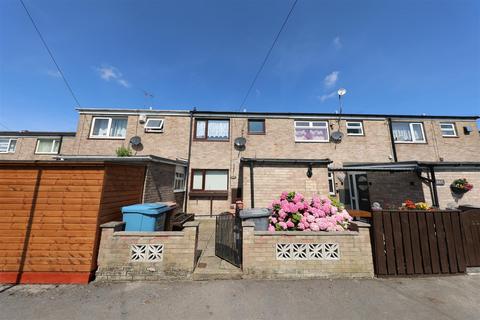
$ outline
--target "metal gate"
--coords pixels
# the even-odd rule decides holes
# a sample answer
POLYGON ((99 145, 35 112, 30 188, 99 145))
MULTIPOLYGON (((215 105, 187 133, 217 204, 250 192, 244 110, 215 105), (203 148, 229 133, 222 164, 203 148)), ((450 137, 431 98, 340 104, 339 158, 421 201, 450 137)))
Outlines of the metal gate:
POLYGON ((242 222, 238 215, 234 215, 230 213, 222 213, 216 217, 215 244, 215 255, 222 259, 227 261, 236 266, 241 268, 242 260, 242 222))
POLYGON ((466 263, 467 267, 480 267, 480 209, 473 209, 462 212, 460 216, 463 229, 463 236, 465 251, 466 263))

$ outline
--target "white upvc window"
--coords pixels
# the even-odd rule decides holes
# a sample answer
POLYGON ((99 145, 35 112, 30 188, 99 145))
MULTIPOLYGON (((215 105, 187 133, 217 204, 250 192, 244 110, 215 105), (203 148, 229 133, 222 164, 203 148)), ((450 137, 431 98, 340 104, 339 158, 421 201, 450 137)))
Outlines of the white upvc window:
POLYGON ((124 139, 126 136, 127 123, 128 119, 127 118, 111 117, 94 117, 92 121, 91 131, 90 134, 90 138, 101 138, 120 139, 124 139))
POLYGON ((295 121, 294 125, 295 127, 295 142, 329 142, 329 130, 327 121, 295 121))
POLYGON ((347 135, 362 136, 364 135, 363 128, 363 123, 360 121, 347 121, 346 124, 347 131, 347 135))
POLYGON ((425 143, 426 141, 422 123, 416 122, 393 122, 392 125, 393 134, 395 143, 425 143))
POLYGON ((336 195, 335 189, 335 185, 334 174, 333 172, 328 172, 328 180, 329 194, 332 195, 336 195))
POLYGON ((186 168, 183 166, 176 166, 175 170, 174 183, 174 192, 181 192, 185 191, 185 176, 186 176, 185 172, 186 168))
POLYGON ((145 132, 163 132, 164 128, 164 119, 152 118, 148 118, 145 124, 145 132))
POLYGON ((12 138, 0 138, 0 153, 14 153, 16 148, 17 140, 18 139, 12 138))
POLYGON ((457 137, 456 129, 454 123, 440 123, 440 126, 443 138, 444 137, 457 137))
POLYGON ((206 191, 204 192, 213 191, 228 191, 228 170, 208 169, 192 169, 192 191, 206 191))
POLYGON ((58 154, 60 145, 60 139, 48 138, 42 138, 37 140, 37 143, 35 153, 38 154, 58 154))

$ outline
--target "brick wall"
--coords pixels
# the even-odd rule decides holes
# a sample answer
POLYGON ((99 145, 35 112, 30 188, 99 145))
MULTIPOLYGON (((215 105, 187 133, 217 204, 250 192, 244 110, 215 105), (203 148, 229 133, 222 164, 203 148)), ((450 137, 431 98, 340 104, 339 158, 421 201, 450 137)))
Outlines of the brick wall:
POLYGON ((426 197, 430 195, 430 192, 427 185, 425 189, 422 182, 414 172, 370 172, 367 174, 369 186, 370 202, 379 202, 383 209, 396 209, 401 206, 405 200, 409 199, 415 202, 424 202, 426 197))
MULTIPOLYGON (((0 153, 0 160, 52 160, 53 157, 58 155, 56 154, 35 154, 37 143, 38 138, 51 138, 49 137, 35 137, 25 136, 23 137, 11 137, 17 139, 16 147, 14 153, 0 153)), ((75 139, 75 137, 68 136, 63 138, 59 154, 70 154, 72 150, 75 139)), ((52 136, 52 138, 59 138, 61 137, 52 136)))
POLYGON ((254 225, 250 222, 243 222, 243 266, 244 278, 275 279, 338 278, 372 278, 374 274, 370 237, 369 226, 359 222, 359 232, 295 232, 266 232, 254 231, 254 225), (338 259, 326 257, 319 259, 315 258, 313 249, 309 249, 305 256, 294 258, 295 253, 299 254, 298 249, 291 253, 291 259, 277 256, 277 244, 304 244, 308 245, 331 244, 338 244, 338 259))
POLYGON ((97 280, 106 281, 154 280, 171 279, 189 279, 194 269, 198 237, 198 222, 189 222, 185 224, 183 231, 143 232, 123 232, 124 223, 118 222, 111 222, 101 226, 102 230, 100 246, 98 258, 98 268, 96 274, 97 280), (160 258, 156 261, 132 261, 132 245, 163 245, 163 251, 156 256, 160 258))
POLYGON ((184 199, 184 192, 174 192, 175 165, 153 162, 148 165, 147 169, 143 202, 147 203, 150 202, 175 202, 178 209, 182 210, 184 199))

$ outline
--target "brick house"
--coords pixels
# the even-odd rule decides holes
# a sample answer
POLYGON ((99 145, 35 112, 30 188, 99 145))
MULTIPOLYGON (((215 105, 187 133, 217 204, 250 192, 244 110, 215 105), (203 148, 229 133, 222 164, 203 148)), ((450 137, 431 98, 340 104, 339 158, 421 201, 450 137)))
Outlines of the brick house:
POLYGON ((395 207, 408 198, 446 207, 450 202, 480 204, 480 164, 479 160, 480 140, 475 116, 425 116, 344 114, 340 119, 334 114, 180 111, 124 109, 79 109, 79 120, 77 134, 71 148, 71 155, 113 155, 119 146, 131 147, 136 155, 153 155, 174 160, 187 160, 187 171, 183 173, 186 187, 184 207, 186 211, 202 215, 213 215, 230 209, 235 200, 242 198, 247 205, 264 207, 283 190, 296 190, 308 196, 314 193, 337 195, 348 207, 368 210, 373 202, 378 202, 384 207, 395 207), (448 186, 454 179, 465 177, 477 187, 460 199, 453 197, 448 186), (333 142, 330 136, 333 131, 343 132, 342 142, 333 142), (235 139, 243 136, 245 143, 235 146, 235 139), (134 146, 130 142, 135 135, 141 142, 134 146), (435 174, 432 181, 432 167, 435 174))
POLYGON ((350 208, 369 209, 373 202, 378 202, 383 208, 397 207, 406 199, 426 202, 443 208, 453 204, 480 204, 480 172, 479 163, 480 139, 475 116, 426 116, 345 114, 340 119, 334 114, 229 112, 149 110, 133 109, 79 109, 78 132, 0 132, 0 160, 42 160, 65 156, 112 157, 119 146, 130 147, 135 156, 152 156, 180 164, 164 170, 158 165, 147 170, 144 201, 162 201, 162 197, 184 206, 184 210, 201 215, 213 215, 231 209, 235 200, 242 199, 247 206, 264 207, 283 190, 296 190, 310 197, 313 193, 335 195, 350 208), (448 186, 455 178, 466 178, 477 187, 462 198, 453 197, 448 186), (341 142, 334 143, 330 137, 335 130, 344 133, 341 142), (243 137, 242 145, 235 145, 235 139, 243 137), (131 137, 138 137, 136 145, 131 143, 131 137))

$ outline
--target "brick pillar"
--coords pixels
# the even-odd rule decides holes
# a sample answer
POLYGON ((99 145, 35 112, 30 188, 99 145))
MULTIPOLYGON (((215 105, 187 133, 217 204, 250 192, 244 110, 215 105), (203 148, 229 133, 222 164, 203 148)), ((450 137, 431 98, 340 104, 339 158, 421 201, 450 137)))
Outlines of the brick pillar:
POLYGON ((106 258, 110 252, 112 237, 113 239, 113 233, 119 231, 123 231, 125 226, 125 222, 112 221, 101 225, 101 236, 97 262, 99 268, 100 267, 105 266, 106 258))
POLYGON ((190 271, 193 272, 195 267, 197 250, 198 244, 198 236, 199 222, 197 221, 189 221, 183 225, 183 230, 186 243, 187 242, 192 253, 190 256, 192 261, 188 261, 188 265, 192 267, 191 268, 190 271))
POLYGON ((254 229, 255 225, 253 221, 242 221, 242 235, 243 239, 242 250, 242 266, 244 273, 248 273, 248 270, 251 265, 250 256, 253 252, 254 246, 254 229))
POLYGON ((372 277, 374 276, 374 269, 372 249, 371 240, 371 225, 365 222, 355 221, 358 227, 359 236, 360 240, 360 249, 363 253, 362 255, 364 263, 365 270, 368 270, 369 276, 372 277))

